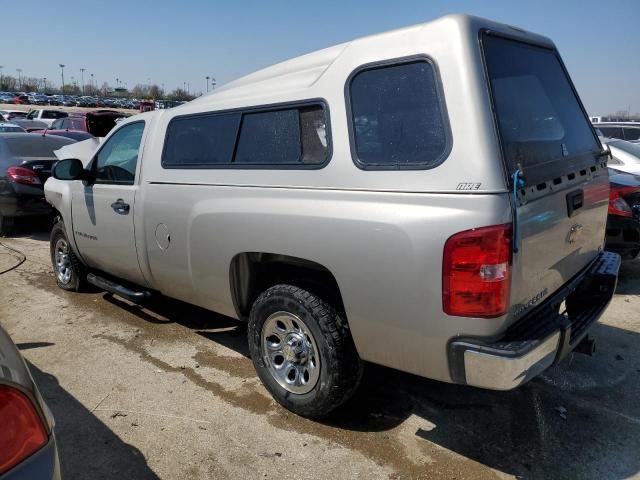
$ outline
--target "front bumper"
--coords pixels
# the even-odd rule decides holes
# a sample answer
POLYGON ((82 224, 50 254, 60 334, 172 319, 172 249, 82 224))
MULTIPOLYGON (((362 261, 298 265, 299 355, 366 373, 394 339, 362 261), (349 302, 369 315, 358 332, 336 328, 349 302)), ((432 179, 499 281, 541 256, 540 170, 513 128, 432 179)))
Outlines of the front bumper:
POLYGON ((602 252, 593 263, 556 292, 543 304, 508 328, 499 338, 455 338, 449 343, 448 351, 450 374, 454 382, 495 390, 510 390, 526 382, 563 358, 577 346, 607 307, 615 291, 620 263, 620 256, 612 252, 602 252), (567 309, 563 312, 559 311, 563 301, 567 309))

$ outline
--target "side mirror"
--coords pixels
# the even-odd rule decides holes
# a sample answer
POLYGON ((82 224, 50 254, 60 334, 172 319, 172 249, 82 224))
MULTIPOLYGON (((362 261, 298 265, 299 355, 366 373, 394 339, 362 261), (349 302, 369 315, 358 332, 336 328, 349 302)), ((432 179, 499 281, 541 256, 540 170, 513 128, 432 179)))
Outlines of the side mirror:
POLYGON ((57 162, 54 166, 52 171, 52 175, 55 179, 68 181, 79 180, 84 180, 88 178, 89 172, 84 169, 82 162, 78 159, 65 159, 57 162))

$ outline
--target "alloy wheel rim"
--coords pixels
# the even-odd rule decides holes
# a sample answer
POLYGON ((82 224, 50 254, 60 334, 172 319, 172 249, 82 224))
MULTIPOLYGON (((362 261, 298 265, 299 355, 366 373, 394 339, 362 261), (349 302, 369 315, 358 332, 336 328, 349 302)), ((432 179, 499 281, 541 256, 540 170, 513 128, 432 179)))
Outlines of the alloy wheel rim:
POLYGON ((297 316, 289 312, 279 311, 270 315, 264 323, 261 336, 264 362, 269 372, 281 387, 294 394, 305 394, 312 390, 318 382, 321 367, 319 353, 315 340, 308 326, 297 316))
POLYGON ((69 254, 69 247, 67 242, 64 238, 57 239, 54 249, 54 257, 56 276, 59 282, 66 285, 71 281, 72 273, 72 269, 69 254))

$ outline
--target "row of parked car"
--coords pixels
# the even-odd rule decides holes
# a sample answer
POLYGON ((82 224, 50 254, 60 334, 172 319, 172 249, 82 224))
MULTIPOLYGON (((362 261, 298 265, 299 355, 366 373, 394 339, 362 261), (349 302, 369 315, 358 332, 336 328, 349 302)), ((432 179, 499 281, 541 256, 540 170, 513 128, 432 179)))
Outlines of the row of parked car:
POLYGON ((118 120, 130 115, 117 111, 102 109, 93 111, 73 112, 67 112, 56 109, 34 109, 27 112, 19 110, 0 110, 0 120, 4 120, 3 127, 4 131, 14 132, 22 130, 33 133, 46 133, 68 137, 77 140, 83 140, 92 136, 97 137, 104 137, 113 127, 118 120))
POLYGON ((89 107, 87 108, 101 107, 135 109, 139 109, 140 102, 136 99, 132 99, 94 96, 88 95, 66 95, 54 94, 50 95, 33 92, 29 93, 21 92, 0 92, 0 103, 5 103, 47 106, 89 107))

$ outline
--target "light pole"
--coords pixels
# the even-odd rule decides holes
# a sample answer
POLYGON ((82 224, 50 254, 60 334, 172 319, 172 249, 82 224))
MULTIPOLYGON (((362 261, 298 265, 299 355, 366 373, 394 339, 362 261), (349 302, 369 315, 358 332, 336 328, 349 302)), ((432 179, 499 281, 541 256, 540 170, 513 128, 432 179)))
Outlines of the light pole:
POLYGON ((15 70, 18 72, 18 90, 21 90, 21 75, 22 69, 19 68, 15 70))
POLYGON ((92 72, 90 75, 90 92, 92 96, 94 91, 93 81, 94 75, 92 72))
POLYGON ((64 69, 65 65, 63 64, 59 64, 59 66, 61 69, 61 79, 62 83, 61 92, 64 96, 64 69))
POLYGON ((80 68, 81 76, 81 87, 82 95, 84 95, 85 94, 84 89, 84 74, 85 68, 80 68))
POLYGON ((208 94, 209 90, 209 82, 210 76, 207 76, 205 77, 206 81, 206 91, 208 94))

